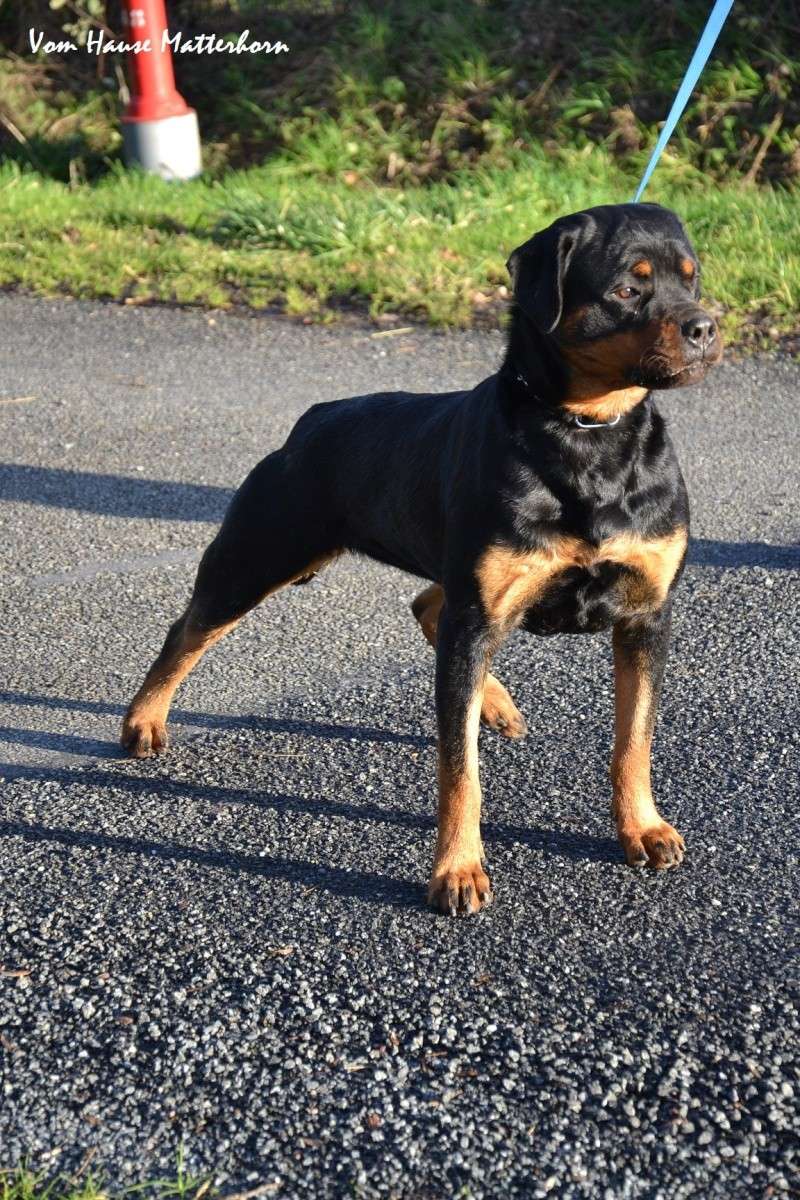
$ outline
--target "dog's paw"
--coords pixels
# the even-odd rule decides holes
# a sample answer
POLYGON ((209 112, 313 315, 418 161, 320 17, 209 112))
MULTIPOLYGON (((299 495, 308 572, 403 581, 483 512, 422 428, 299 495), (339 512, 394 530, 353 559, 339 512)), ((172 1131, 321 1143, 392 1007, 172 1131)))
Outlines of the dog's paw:
POLYGON ((452 916, 473 914, 492 903, 492 894, 490 880, 478 861, 469 866, 437 872, 435 868, 428 889, 428 904, 439 911, 452 916))
POLYGON ((654 869, 665 869, 679 865, 684 858, 685 844, 679 832, 666 822, 646 828, 621 829, 619 835, 628 865, 636 867, 648 866, 654 869))
POLYGON ((168 737, 165 724, 162 720, 133 712, 126 715, 122 725, 121 744, 128 755, 135 758, 146 758, 161 754, 168 748, 168 737))
POLYGON ((517 708, 507 690, 495 677, 490 675, 486 680, 480 719, 486 725, 510 739, 524 737, 527 733, 527 726, 524 718, 517 708))

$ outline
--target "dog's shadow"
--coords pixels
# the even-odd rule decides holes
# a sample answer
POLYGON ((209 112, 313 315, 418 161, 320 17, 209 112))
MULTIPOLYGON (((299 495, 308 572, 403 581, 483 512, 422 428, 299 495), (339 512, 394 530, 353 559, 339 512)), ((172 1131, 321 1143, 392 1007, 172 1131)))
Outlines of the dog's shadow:
MULTIPOLYGON (((170 862, 184 862, 279 880, 349 898, 404 908, 420 908, 423 902, 420 882, 394 878, 377 872, 349 869, 333 864, 232 852, 85 829, 72 829, 10 819, 0 823, 0 833, 70 847, 98 848, 170 862)), ((335 799, 335 790, 318 800, 283 792, 266 792, 165 778, 140 763, 108 769, 101 765, 73 766, 0 764, 0 778, 55 782, 63 787, 87 786, 136 797, 152 797, 155 790, 168 802, 198 801, 216 812, 225 807, 242 805, 289 815, 300 814, 398 828, 433 836, 435 824, 433 808, 429 816, 369 801, 335 799)), ((176 710, 175 719, 201 729, 255 729, 263 732, 381 744, 405 744, 431 749, 432 737, 357 725, 260 717, 231 717, 176 710)), ((561 830, 488 819, 482 823, 486 847, 520 845, 535 854, 578 862, 622 863, 621 852, 614 839, 561 830)), ((38 747, 118 758, 118 745, 66 734, 50 734, 28 729, 0 728, 0 738, 38 747)), ((9 703, 122 715, 123 705, 4 692, 0 698, 9 703)))

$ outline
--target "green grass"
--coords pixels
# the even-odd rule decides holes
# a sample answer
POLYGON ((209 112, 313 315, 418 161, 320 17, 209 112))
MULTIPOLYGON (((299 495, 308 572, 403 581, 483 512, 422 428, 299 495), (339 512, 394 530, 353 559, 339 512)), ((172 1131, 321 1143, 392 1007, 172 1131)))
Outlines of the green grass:
MULTIPOLYGON (((78 1169, 73 1175, 48 1175, 43 1172, 35 1172, 25 1167, 0 1170, 0 1200, 215 1200, 219 1193, 207 1178, 195 1177, 186 1170, 182 1151, 178 1156, 175 1175, 165 1178, 156 1178, 124 1189, 110 1190, 91 1171, 78 1169)), ((243 1195, 230 1200, 246 1200, 243 1195)), ((264 1187, 264 1195, 273 1189, 264 1187)))
MULTIPOLYGON (((653 143, 708 13, 708 0, 675 0, 665 5, 626 0, 599 6, 595 0, 573 0, 567 14, 550 0, 269 0, 169 0, 172 27, 234 35, 244 28, 290 45, 290 53, 279 57, 181 56, 176 65, 179 86, 198 113, 212 169, 251 166, 277 154, 293 157, 306 170, 338 179, 344 169, 375 181, 418 185, 452 177, 467 166, 509 167, 517 154, 540 145, 577 148, 602 144, 625 163, 653 143)), ((800 63, 795 6, 780 0, 763 13, 746 4, 735 5, 685 113, 675 143, 684 158, 716 181, 740 179, 750 174, 777 182, 800 178, 800 63)), ((28 143, 7 136, 7 152, 61 178, 91 177, 104 171, 104 160, 120 153, 118 110, 122 64, 81 55, 31 57, 27 28, 46 28, 50 36, 80 38, 104 18, 115 25, 119 6, 100 0, 26 0, 0 6, 0 40, 11 51, 0 64, 0 108, 28 143)))
MULTIPOLYGON (((115 168, 94 184, 67 185, 9 163, 0 168, 0 285, 15 285, 43 294, 209 306, 280 307, 290 313, 325 317, 345 305, 376 315, 389 312, 443 326, 498 321, 506 299, 505 259, 512 248, 559 215, 594 204, 629 200, 644 154, 623 170, 603 148, 589 145, 580 150, 520 154, 513 168, 474 169, 422 188, 323 179, 284 157, 262 166, 178 185, 115 168)), ((709 187, 706 178, 677 156, 669 156, 657 172, 646 198, 673 206, 686 223, 702 260, 706 295, 727 314, 727 334, 751 339, 799 332, 800 258, 796 252, 800 213, 800 190, 746 186, 709 187)))
MULTIPOLYGON (((181 1146, 176 1156, 175 1174, 164 1177, 155 1177, 140 1183, 117 1189, 107 1187, 100 1176, 95 1175, 90 1169, 92 1150, 86 1154, 82 1165, 72 1174, 54 1174, 43 1171, 36 1172, 24 1165, 13 1168, 0 1169, 0 1200, 220 1200, 222 1194, 210 1176, 197 1176, 188 1171, 185 1164, 185 1151, 181 1146)), ((227 1194, 222 1200, 267 1200, 280 1190, 277 1183, 267 1182, 248 1187, 245 1191, 227 1194)))
MULTIPOLYGON (((575 0, 568 19, 547 0, 272 0, 267 10, 260 0, 170 0, 172 26, 232 34, 245 27, 291 45, 282 58, 185 56, 175 63, 180 88, 199 112, 207 174, 190 185, 174 186, 124 173, 120 163, 121 64, 80 55, 31 58, 26 43, 29 24, 78 38, 105 13, 104 0, 51 6, 48 0, 27 0, 21 8, 0 2, 0 133, 0 283, 48 294, 215 306, 278 307, 290 313, 323 320, 344 307, 453 326, 500 321, 505 302, 505 258, 511 248, 559 215, 590 204, 629 199, 707 13, 707 0, 678 0, 666 6, 620 0, 611 7, 575 0)), ((707 293, 727 316, 728 335, 758 345, 784 335, 800 346, 798 230, 800 223, 800 68, 792 6, 777 4, 766 19, 736 4, 646 198, 670 204, 684 218, 703 260, 707 293)))

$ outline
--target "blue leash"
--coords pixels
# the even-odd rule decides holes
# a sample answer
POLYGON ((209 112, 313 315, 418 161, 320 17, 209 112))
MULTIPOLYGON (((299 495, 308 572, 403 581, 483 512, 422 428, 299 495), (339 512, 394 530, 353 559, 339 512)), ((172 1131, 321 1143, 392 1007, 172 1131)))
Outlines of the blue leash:
POLYGON ((671 108, 668 116, 634 197, 633 202, 638 203, 648 183, 657 163, 681 116, 710 55, 735 0, 716 0, 706 25, 671 108))

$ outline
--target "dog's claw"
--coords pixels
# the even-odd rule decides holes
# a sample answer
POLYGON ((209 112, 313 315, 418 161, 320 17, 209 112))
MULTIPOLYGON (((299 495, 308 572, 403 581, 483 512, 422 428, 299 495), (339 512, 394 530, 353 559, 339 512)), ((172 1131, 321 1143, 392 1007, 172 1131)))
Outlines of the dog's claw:
POLYGON ((526 723, 521 714, 517 712, 515 717, 510 719, 491 710, 483 709, 481 719, 483 724, 506 737, 514 739, 525 737, 528 731, 526 723))
POLYGON ((506 737, 519 738, 526 735, 527 727, 524 718, 517 708, 506 688, 494 676, 488 675, 485 685, 481 714, 481 719, 484 724, 506 737))
POLYGON ((683 859, 685 848, 684 840, 678 832, 665 821, 650 829, 633 828, 620 830, 620 838, 628 865, 638 868, 647 866, 656 870, 668 869, 679 865, 683 859))
POLYGON ((477 913, 491 902, 492 896, 490 881, 480 864, 466 868, 453 869, 433 876, 428 893, 428 902, 430 906, 452 917, 477 913))
POLYGON ((124 750, 132 757, 141 759, 161 755, 168 747, 168 737, 165 724, 161 721, 130 714, 126 716, 122 726, 121 743, 124 750))

